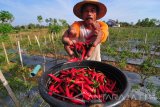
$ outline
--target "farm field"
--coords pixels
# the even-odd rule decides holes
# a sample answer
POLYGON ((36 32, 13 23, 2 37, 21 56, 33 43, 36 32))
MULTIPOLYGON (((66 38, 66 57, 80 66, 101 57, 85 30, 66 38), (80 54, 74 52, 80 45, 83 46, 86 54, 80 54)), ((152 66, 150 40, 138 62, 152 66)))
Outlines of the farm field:
MULTIPOLYGON (((20 32, 9 34, 9 36, 0 36, 0 67, 2 72, 6 78, 11 88, 19 101, 22 96, 26 102, 26 103, 20 102, 23 107, 27 102, 30 106, 34 106, 33 102, 38 102, 38 99, 40 96, 33 98, 27 98, 25 95, 26 93, 31 92, 36 88, 38 84, 38 80, 42 73, 45 68, 44 64, 55 61, 65 60, 65 61, 69 58, 63 48, 63 43, 62 45, 61 38, 64 30, 58 33, 52 34, 54 33, 48 33, 47 29, 38 29, 31 32, 30 31, 24 32, 20 32), (37 63, 41 65, 41 70, 36 76, 32 77, 30 75, 37 63), (31 58, 34 54, 36 57, 29 61, 24 63, 25 60, 31 58), (23 55, 25 55, 28 57, 25 59, 23 55), (36 63, 30 64, 35 61, 36 63), (51 58, 48 61, 47 58, 51 58), (40 58, 42 59, 40 63, 40 58)), ((151 28, 153 27, 130 27, 126 28, 120 27, 122 28, 109 28, 109 36, 106 42, 101 45, 101 50, 102 58, 102 62, 111 64, 115 66, 123 71, 127 71, 136 73, 136 74, 140 75, 140 82, 132 84, 132 90, 146 89, 150 91, 150 93, 154 93, 154 101, 150 102, 143 100, 141 103, 140 98, 137 102, 135 101, 126 101, 126 104, 122 105, 122 107, 131 107, 132 103, 141 105, 139 106, 147 105, 143 107, 157 107, 160 103, 160 83, 155 85, 152 80, 150 82, 148 78, 153 77, 160 78, 160 27, 151 28)), ((3 85, 0 82, 0 91, 1 89, 0 98, 0 104, 5 100, 8 94, 3 85)), ((36 103, 36 107, 43 105, 47 106, 47 104, 41 99, 39 103, 36 103)), ((34 97, 38 93, 32 93, 34 97)), ((57 64, 57 62, 53 64, 57 64)))

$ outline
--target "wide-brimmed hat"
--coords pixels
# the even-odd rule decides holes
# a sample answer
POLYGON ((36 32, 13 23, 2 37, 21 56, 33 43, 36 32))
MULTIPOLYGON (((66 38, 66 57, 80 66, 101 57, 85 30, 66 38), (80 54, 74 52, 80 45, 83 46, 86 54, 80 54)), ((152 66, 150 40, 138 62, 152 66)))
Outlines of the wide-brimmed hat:
POLYGON ((99 9, 97 16, 97 19, 99 19, 103 17, 106 13, 107 11, 107 7, 102 3, 97 0, 83 0, 83 1, 76 4, 73 9, 74 14, 79 18, 82 19, 82 17, 81 13, 82 15, 81 10, 82 6, 84 6, 84 4, 92 4, 96 5, 99 9))

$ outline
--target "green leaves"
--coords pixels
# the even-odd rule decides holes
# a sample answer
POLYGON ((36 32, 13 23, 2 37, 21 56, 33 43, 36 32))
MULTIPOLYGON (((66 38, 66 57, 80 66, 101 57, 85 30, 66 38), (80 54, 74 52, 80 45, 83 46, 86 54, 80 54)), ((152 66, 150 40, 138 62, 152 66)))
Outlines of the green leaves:
POLYGON ((40 14, 38 17, 37 15, 37 19, 39 23, 43 22, 43 18, 40 14))
POLYGON ((10 12, 2 10, 1 12, 0 10, 0 22, 3 23, 11 23, 14 19, 14 17, 10 12))
POLYGON ((6 24, 0 23, 0 34, 1 32, 4 36, 5 35, 11 32, 13 29, 12 25, 10 24, 4 23, 6 24))

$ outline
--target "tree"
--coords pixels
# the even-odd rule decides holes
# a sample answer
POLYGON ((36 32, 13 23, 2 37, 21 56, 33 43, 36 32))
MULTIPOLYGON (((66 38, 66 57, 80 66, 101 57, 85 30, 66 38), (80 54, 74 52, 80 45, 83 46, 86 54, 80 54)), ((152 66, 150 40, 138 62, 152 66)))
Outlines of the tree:
POLYGON ((119 22, 122 28, 123 27, 127 27, 132 26, 127 22, 119 22))
POLYGON ((2 10, 1 12, 0 10, 0 23, 11 23, 14 19, 14 17, 10 12, 2 10))
POLYGON ((49 19, 45 19, 45 21, 48 25, 49 22, 49 19))
POLYGON ((34 29, 36 27, 35 24, 31 23, 29 24, 28 25, 28 29, 34 29))
POLYGON ((59 21, 64 28, 69 26, 69 25, 66 20, 62 19, 59 19, 59 21))
POLYGON ((136 24, 136 26, 149 27, 154 27, 160 22, 156 19, 152 19, 146 18, 141 21, 140 18, 136 24))
POLYGON ((40 24, 43 22, 43 18, 40 14, 38 17, 37 15, 37 19, 40 24))

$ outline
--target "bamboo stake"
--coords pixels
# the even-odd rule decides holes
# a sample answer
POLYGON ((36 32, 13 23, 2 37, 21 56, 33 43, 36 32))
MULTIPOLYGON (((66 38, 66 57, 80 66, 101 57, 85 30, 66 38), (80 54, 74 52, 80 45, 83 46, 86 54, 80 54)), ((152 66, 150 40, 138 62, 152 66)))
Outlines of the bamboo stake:
POLYGON ((52 34, 51 39, 54 44, 54 39, 52 34))
POLYGON ((4 43, 2 41, 2 44, 4 51, 7 63, 9 64, 9 61, 6 49, 4 43))
POLYGON ((44 38, 45 46, 47 44, 46 40, 46 36, 44 34, 44 38))
MULTIPOLYGON (((38 46, 43 57, 43 61, 45 62, 43 62, 45 65, 46 60, 45 56, 42 51, 39 40, 38 39, 36 35, 35 38, 37 42, 38 46)), ((44 69, 45 69, 45 68, 44 67, 44 69)))
POLYGON ((20 44, 19 40, 18 42, 18 47, 20 59, 20 61, 23 68, 23 63, 21 51, 20 44))
POLYGON ((41 50, 39 41, 36 35, 35 34, 35 38, 39 48, 41 50))
POLYGON ((32 45, 29 34, 28 37, 29 45, 32 45))
POLYGON ((51 38, 50 34, 49 33, 49 37, 50 43, 52 41, 51 38))
POLYGON ((6 89, 8 93, 12 99, 16 106, 16 107, 20 107, 20 103, 19 102, 15 96, 12 90, 9 85, 7 80, 5 78, 2 72, 1 71, 0 69, 0 79, 3 84, 3 85, 6 89))
POLYGON ((147 42, 147 40, 148 36, 146 32, 145 41, 145 45, 147 42))

